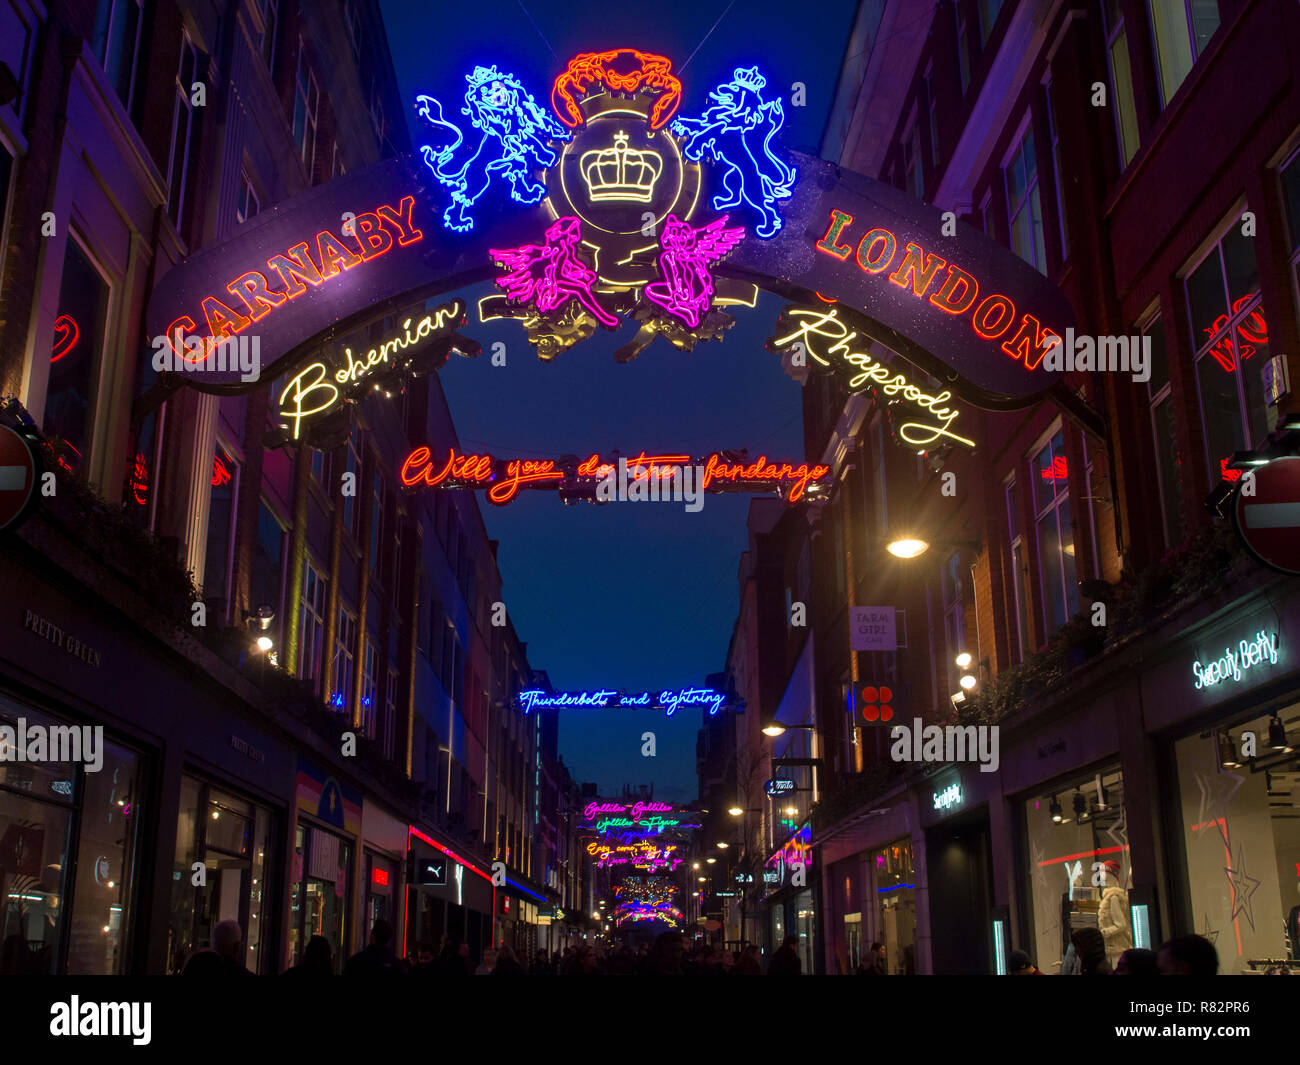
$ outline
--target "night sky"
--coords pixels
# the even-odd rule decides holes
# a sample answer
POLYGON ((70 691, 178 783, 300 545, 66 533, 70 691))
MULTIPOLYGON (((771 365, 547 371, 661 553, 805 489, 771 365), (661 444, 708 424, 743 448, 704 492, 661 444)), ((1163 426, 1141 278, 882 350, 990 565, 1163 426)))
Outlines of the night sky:
MULTIPOLYGON (((550 492, 524 492, 506 508, 480 502, 490 537, 498 539, 505 602, 534 669, 546 669, 555 688, 655 689, 701 685, 707 674, 721 671, 738 606, 736 572, 746 540, 747 495, 710 494, 699 513, 687 513, 682 502, 565 506, 550 492)), ((798 386, 763 345, 783 301, 763 294, 756 309, 735 308, 737 323, 723 341, 703 343, 688 354, 659 339, 630 364, 617 364, 611 353, 635 333, 635 323, 596 336, 541 364, 517 322, 474 323, 467 329, 489 352, 494 341, 506 343, 507 366, 454 358, 441 377, 462 444, 508 458, 659 450, 705 454, 716 449, 748 448, 752 458, 803 459, 798 386)), ((824 0, 798 8, 769 0, 646 3, 483 0, 456 5, 380 0, 403 98, 426 92, 449 104, 464 92, 464 75, 480 62, 514 74, 544 104, 554 76, 579 52, 630 46, 667 55, 684 83, 683 114, 698 113, 711 89, 740 65, 759 65, 771 88, 785 87, 784 146, 817 155, 856 3, 852 0, 824 0), (791 107, 788 87, 797 80, 807 85, 807 107, 791 107)), ((595 780, 606 795, 626 784, 653 783, 657 798, 684 802, 696 796, 695 742, 700 712, 686 710, 667 720, 660 711, 568 711, 561 716, 560 752, 579 781, 595 780), (658 757, 641 757, 641 734, 655 731, 658 757)), ((423 130, 412 108, 407 120, 417 147, 423 130)), ((473 306, 492 285, 464 293, 473 306)))

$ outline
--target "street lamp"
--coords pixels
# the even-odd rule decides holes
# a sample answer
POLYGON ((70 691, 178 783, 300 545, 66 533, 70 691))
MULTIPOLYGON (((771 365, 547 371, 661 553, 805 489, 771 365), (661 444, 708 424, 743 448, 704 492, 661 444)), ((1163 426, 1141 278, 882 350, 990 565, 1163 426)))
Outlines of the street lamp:
POLYGON ((912 537, 900 537, 886 544, 889 553, 900 559, 909 559, 917 557, 926 552, 930 546, 927 541, 912 537))
POLYGON ((718 841, 716 845, 719 849, 725 850, 729 848, 730 844, 725 841, 718 841))
POLYGON ((733 806, 728 811, 729 814, 734 817, 739 817, 748 812, 762 813, 764 812, 762 808, 742 808, 738 806, 733 806))
POLYGON ((783 724, 779 722, 773 721, 761 729, 764 735, 773 738, 781 736, 788 730, 802 730, 815 731, 816 726, 811 724, 783 724))

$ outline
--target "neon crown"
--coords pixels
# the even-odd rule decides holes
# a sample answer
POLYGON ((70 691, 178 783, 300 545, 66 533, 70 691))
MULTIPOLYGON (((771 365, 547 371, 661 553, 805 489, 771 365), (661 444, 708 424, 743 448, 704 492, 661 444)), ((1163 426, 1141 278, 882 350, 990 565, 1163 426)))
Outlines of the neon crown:
POLYGON ((650 202, 657 181, 661 173, 663 164, 659 153, 628 148, 628 135, 620 130, 616 135, 613 147, 599 150, 594 149, 583 154, 580 160, 580 170, 593 202, 617 200, 644 203, 650 202))
POLYGON ((766 79, 759 71, 758 66, 748 68, 735 68, 733 75, 733 81, 739 86, 756 91, 763 89, 766 84, 766 79))

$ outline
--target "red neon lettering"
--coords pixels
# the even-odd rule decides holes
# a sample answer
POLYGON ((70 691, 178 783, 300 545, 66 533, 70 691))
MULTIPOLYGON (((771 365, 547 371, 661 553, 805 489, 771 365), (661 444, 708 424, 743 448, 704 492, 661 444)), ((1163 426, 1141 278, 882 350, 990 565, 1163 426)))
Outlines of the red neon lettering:
POLYGON ((389 884, 389 876, 387 870, 376 867, 372 869, 372 882, 377 885, 386 886, 389 884))
POLYGON ((363 259, 368 260, 378 257, 390 250, 393 244, 393 238, 382 224, 377 214, 365 212, 356 215, 353 221, 354 235, 360 246, 363 259))
POLYGON ((342 244, 334 234, 328 231, 322 231, 316 236, 318 258, 320 262, 320 271, 323 279, 328 279, 345 270, 350 269, 363 261, 358 255, 342 244))
POLYGON ((285 255, 276 255, 267 261, 268 269, 277 273, 286 290, 287 297, 292 300, 307 290, 304 281, 315 287, 320 285, 324 279, 311 257, 306 242, 292 246, 285 255))
POLYGON ((940 288, 929 297, 929 303, 945 313, 956 315, 965 313, 975 301, 979 289, 978 282, 969 274, 953 265, 949 265, 948 274, 940 288), (961 290, 959 295, 953 296, 960 285, 961 290))
POLYGON ((1220 460, 1221 479, 1228 482, 1235 482, 1242 477, 1242 471, 1238 469, 1229 468, 1230 458, 1225 457, 1220 460))
POLYGON ((1041 477, 1046 480, 1066 480, 1068 476, 1067 460, 1065 456, 1055 456, 1051 466, 1040 470, 1041 477))
POLYGON ((896 252, 896 238, 890 230, 876 227, 864 235, 857 248, 857 263, 865 271, 871 273, 879 273, 887 269, 896 252), (877 257, 870 254, 876 243, 881 241, 885 242, 883 254, 877 257))
POLYGON ((399 245, 405 246, 423 239, 423 232, 415 228, 412 217, 415 200, 413 196, 406 196, 400 202, 396 210, 385 205, 378 207, 377 212, 382 222, 389 222, 395 230, 399 245))
POLYGON ((903 288, 907 288, 909 275, 911 279, 912 295, 919 297, 923 297, 937 271, 946 264, 947 261, 932 254, 926 255, 920 247, 910 242, 906 245, 904 258, 895 272, 889 276, 889 281, 903 288), (923 268, 918 273, 918 264, 923 268))
POLYGON ((588 459, 583 461, 577 468, 577 472, 579 476, 592 476, 596 474, 599 463, 599 454, 594 454, 588 459))
POLYGON ((524 484, 544 482, 550 480, 563 480, 564 472, 555 470, 555 461, 514 460, 507 463, 507 479, 493 486, 488 492, 488 499, 495 504, 504 505, 513 499, 524 484))
POLYGON ((972 325, 976 332, 982 339, 989 340, 995 339, 1007 330, 1015 313, 1015 306, 1007 297, 1000 295, 991 295, 981 302, 974 315, 972 325), (1001 316, 995 320, 995 324, 988 324, 992 313, 1001 310, 1001 316))
POLYGON ((184 337, 196 328, 195 323, 189 316, 183 315, 175 320, 169 327, 166 336, 175 357, 187 363, 202 361, 203 355, 196 359, 190 359, 185 352, 184 337))
POLYGON ((258 320, 287 300, 285 295, 267 290, 267 278, 260 271, 248 271, 227 286, 227 291, 243 300, 253 321, 258 320))
POLYGON ((1055 332, 1046 328, 1041 328, 1038 320, 1031 315, 1025 314, 1022 318, 1022 323, 1016 335, 1001 345, 1002 350, 1013 358, 1022 359, 1028 369, 1033 370, 1037 368, 1045 356, 1047 346, 1051 338, 1060 339, 1055 332))
POLYGON ((202 301, 202 308, 205 315, 208 330, 210 347, 208 354, 215 346, 214 337, 230 338, 246 328, 250 323, 249 319, 226 305, 216 298, 209 296, 202 301))
POLYGON ((837 209, 832 209, 830 222, 827 232, 815 246, 818 250, 830 255, 842 261, 846 260, 853 250, 852 245, 842 245, 838 243, 840 234, 844 229, 852 224, 853 216, 837 209))

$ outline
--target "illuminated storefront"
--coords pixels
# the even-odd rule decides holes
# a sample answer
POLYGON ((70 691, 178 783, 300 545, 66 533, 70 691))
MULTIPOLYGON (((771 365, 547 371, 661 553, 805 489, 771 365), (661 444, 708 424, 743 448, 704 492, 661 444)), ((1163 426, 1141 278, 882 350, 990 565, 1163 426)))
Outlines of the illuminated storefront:
POLYGON ((361 830, 361 796, 303 760, 299 760, 296 788, 297 823, 295 829, 290 897, 287 965, 300 962, 303 949, 313 935, 325 936, 334 952, 335 969, 340 972, 347 957, 364 944, 353 928, 352 910, 358 836, 361 830))
POLYGON ((491 876, 458 853, 412 825, 409 830, 409 852, 413 874, 406 891, 406 942, 402 949, 408 953, 414 943, 427 943, 438 953, 446 943, 454 940, 468 945, 470 958, 477 962, 483 951, 496 944, 496 919, 500 905, 491 876))

